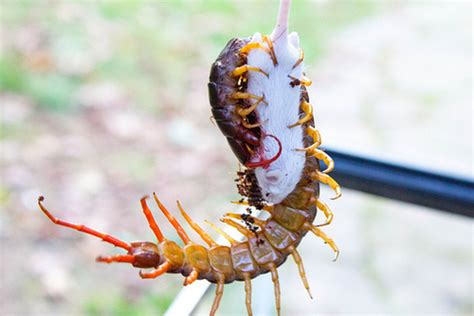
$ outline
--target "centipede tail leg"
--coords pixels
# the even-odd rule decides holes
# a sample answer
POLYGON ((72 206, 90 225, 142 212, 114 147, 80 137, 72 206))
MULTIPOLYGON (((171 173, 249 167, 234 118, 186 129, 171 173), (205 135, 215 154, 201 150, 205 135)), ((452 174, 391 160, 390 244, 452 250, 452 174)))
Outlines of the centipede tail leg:
POLYGON ((224 289, 224 276, 221 274, 219 274, 218 281, 216 284, 216 292, 212 307, 210 313, 211 316, 214 316, 219 306, 220 302, 221 301, 224 289))
POLYGON ((149 224, 149 226, 154 233, 157 238, 158 241, 161 242, 165 239, 153 216, 146 202, 147 197, 149 196, 144 196, 140 201, 143 211, 144 214, 149 224))
POLYGON ((279 316, 280 314, 281 309, 280 298, 281 295, 280 290, 279 278, 276 266, 273 264, 269 264, 272 280, 274 284, 275 303, 276 305, 277 315, 279 316))
POLYGON ((110 263, 115 262, 129 263, 133 264, 135 261, 135 257, 132 255, 127 254, 125 255, 103 256, 99 256, 96 258, 96 262, 110 263))
POLYGON ((118 247, 122 248, 128 251, 131 249, 131 245, 125 242, 120 240, 117 238, 110 235, 99 232, 88 227, 87 226, 74 224, 57 218, 52 215, 43 205, 44 197, 40 196, 38 199, 38 204, 43 213, 55 224, 66 227, 74 229, 79 231, 99 238, 106 242, 118 247))
POLYGON ((301 257, 297 251, 296 248, 292 247, 291 246, 290 251, 298 268, 300 276, 304 286, 306 289, 311 299, 313 299, 313 297, 310 290, 309 282, 308 282, 304 268, 303 262, 301 257))
POLYGON ((249 273, 244 273, 244 280, 245 292, 246 296, 245 299, 247 311, 248 315, 251 316, 253 315, 252 311, 251 302, 251 295, 252 289, 251 282, 251 278, 249 273))
POLYGON ((329 247, 333 250, 335 254, 335 259, 334 257, 333 261, 337 261, 340 252, 334 241, 329 237, 322 231, 317 227, 309 223, 304 223, 304 228, 311 232, 316 236, 322 239, 326 243, 327 243, 329 247))
POLYGON ((145 273, 140 270, 139 274, 141 278, 145 279, 154 278, 155 278, 167 272, 170 266, 170 263, 166 261, 153 271, 149 273, 145 273))

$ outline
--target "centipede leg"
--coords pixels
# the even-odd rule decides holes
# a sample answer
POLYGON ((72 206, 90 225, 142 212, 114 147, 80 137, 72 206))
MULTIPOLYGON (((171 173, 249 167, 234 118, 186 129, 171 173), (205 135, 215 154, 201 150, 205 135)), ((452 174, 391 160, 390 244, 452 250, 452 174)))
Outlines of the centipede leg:
POLYGON ((141 278, 145 279, 154 278, 155 278, 167 272, 170 266, 170 262, 166 261, 153 271, 149 273, 145 273, 140 270, 139 274, 141 278))
POLYGON ((274 264, 270 264, 270 269, 272 280, 274 284, 274 289, 275 299, 277 314, 279 316, 280 314, 281 307, 280 304, 280 294, 281 296, 280 290, 279 279, 277 269, 274 264))
POLYGON ((304 52, 301 48, 300 51, 300 55, 298 59, 294 65, 293 65, 292 69, 294 69, 303 62, 304 58, 304 52))
POLYGON ((311 145, 305 148, 299 149, 295 149, 298 151, 310 151, 320 146, 322 142, 320 132, 315 128, 311 126, 310 126, 306 129, 306 133, 313 139, 314 143, 311 145))
POLYGON ((327 173, 331 172, 334 168, 334 162, 333 160, 328 154, 321 150, 316 148, 314 148, 310 150, 309 149, 308 154, 320 160, 324 161, 324 162, 327 166, 326 170, 323 171, 323 173, 327 173))
POLYGON ((258 100, 258 101, 253 103, 250 107, 246 108, 238 107, 237 110, 237 114, 244 118, 253 112, 257 107, 263 100, 263 97, 258 100))
POLYGON ((333 178, 326 174, 319 171, 318 170, 315 176, 313 173, 313 180, 317 180, 323 183, 328 185, 335 191, 336 195, 336 196, 331 198, 333 201, 341 196, 341 189, 339 185, 333 178))
POLYGON ((52 215, 43 205, 44 197, 40 196, 38 199, 38 204, 43 213, 55 224, 66 227, 74 229, 79 231, 99 238, 106 242, 129 251, 131 248, 130 244, 122 241, 117 238, 110 235, 99 232, 88 227, 87 226, 74 224, 57 218, 52 215))
POLYGON ((326 218, 326 220, 324 223, 316 225, 316 227, 320 227, 328 225, 332 222, 333 218, 334 217, 332 212, 327 204, 319 200, 317 200, 316 203, 317 208, 323 212, 326 218))
POLYGON ((149 197, 147 195, 140 200, 143 211, 144 214, 149 224, 149 226, 154 233, 157 238, 158 241, 161 242, 165 239, 155 220, 145 200, 149 197))
POLYGON ((274 65, 277 65, 278 63, 274 49, 273 44, 269 36, 267 35, 266 34, 263 38, 263 40, 267 45, 270 51, 270 55, 272 59, 274 65))
POLYGON ((300 255, 294 247, 292 247, 291 250, 290 250, 295 262, 297 265, 302 282, 308 293, 311 299, 313 298, 311 293, 310 288, 305 272, 303 262, 300 255))
POLYGON ((288 126, 288 128, 292 128, 305 123, 309 121, 313 118, 313 109, 311 104, 305 101, 303 101, 300 106, 301 106, 301 108, 305 114, 305 116, 297 121, 297 122, 288 126))
POLYGON ((247 65, 243 65, 243 66, 238 67, 233 70, 232 73, 233 76, 238 77, 245 73, 246 72, 251 71, 255 71, 264 74, 267 78, 269 77, 268 73, 262 70, 261 68, 247 65))
POLYGON ((192 220, 190 216, 186 213, 181 204, 178 200, 177 204, 180 211, 182 215, 188 223, 195 231, 210 247, 217 246, 217 243, 196 223, 192 220))
POLYGON ((183 285, 186 286, 191 284, 195 281, 197 280, 198 276, 199 275, 197 270, 195 269, 193 269, 189 275, 185 278, 183 285))
POLYGON ((333 261, 336 261, 338 257, 340 252, 334 241, 329 237, 322 231, 317 227, 309 223, 305 223, 304 226, 307 230, 311 231, 314 235, 320 238, 333 250, 335 254, 335 259, 334 257, 333 261))
POLYGON ((166 208, 160 201, 155 193, 153 193, 153 194, 155 201, 160 209, 164 215, 175 229, 178 234, 182 240, 185 244, 189 244, 191 242, 189 237, 183 228, 176 219, 166 208))
POLYGON ((216 284, 216 293, 210 313, 211 316, 215 315, 216 312, 218 308, 223 294, 224 288, 224 278, 221 274, 218 281, 216 284))
POLYGON ((252 289, 251 282, 251 278, 249 273, 244 273, 244 282, 246 298, 245 299, 247 311, 248 315, 251 316, 253 315, 252 311, 251 302, 251 295, 252 289))

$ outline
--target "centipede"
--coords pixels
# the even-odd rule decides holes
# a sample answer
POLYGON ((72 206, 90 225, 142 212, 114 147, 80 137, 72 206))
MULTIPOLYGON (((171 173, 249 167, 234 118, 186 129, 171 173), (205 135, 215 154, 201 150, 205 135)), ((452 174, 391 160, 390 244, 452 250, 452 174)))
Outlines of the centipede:
POLYGON ((334 169, 334 162, 320 147, 322 142, 320 133, 316 127, 307 89, 312 83, 304 74, 304 55, 297 32, 288 32, 290 0, 281 0, 276 25, 271 34, 262 36, 259 32, 248 38, 233 38, 228 42, 211 67, 208 86, 209 99, 213 118, 241 165, 237 173, 237 189, 242 199, 233 203, 246 206, 246 213, 227 213, 219 220, 242 235, 240 241, 230 236, 227 231, 210 222, 210 227, 227 240, 229 245, 218 244, 209 234, 188 215, 178 200, 177 207, 183 218, 200 237, 205 245, 192 241, 181 224, 153 192, 153 198, 158 208, 176 231, 182 242, 182 246, 164 236, 147 203, 148 196, 141 198, 140 204, 150 228, 156 237, 156 241, 125 242, 111 235, 57 218, 45 207, 43 195, 38 198, 39 208, 53 223, 97 237, 108 243, 125 250, 125 254, 97 257, 95 261, 103 263, 126 263, 140 269, 139 276, 143 279, 154 279, 165 273, 181 274, 184 278, 184 287, 202 279, 216 284, 216 291, 210 315, 216 315, 226 284, 236 281, 244 281, 245 302, 248 315, 252 315, 252 291, 251 280, 262 274, 270 273, 274 288, 276 312, 280 315, 281 307, 278 268, 291 255, 295 262, 304 287, 312 298, 302 259, 296 248, 308 231, 322 239, 334 252, 336 260, 340 252, 334 241, 323 232, 322 227, 331 224, 334 216, 328 205, 320 199, 320 183, 327 185, 336 192, 332 200, 341 196, 340 186, 328 173, 334 169), (314 223, 318 210, 324 214, 324 220, 318 224, 314 223), (254 209, 268 215, 266 220, 252 214, 254 209), (324 162, 326 169, 322 171, 320 161, 324 162))

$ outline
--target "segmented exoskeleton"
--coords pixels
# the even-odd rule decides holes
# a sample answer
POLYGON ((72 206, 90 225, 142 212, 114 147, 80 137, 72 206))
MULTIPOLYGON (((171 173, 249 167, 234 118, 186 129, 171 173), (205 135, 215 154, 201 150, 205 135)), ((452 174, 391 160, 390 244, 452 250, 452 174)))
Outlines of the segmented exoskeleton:
POLYGON ((303 56, 296 33, 287 34, 289 1, 282 0, 277 26, 271 35, 262 37, 258 32, 250 39, 231 39, 211 68, 209 92, 213 116, 238 159, 247 168, 239 173, 238 185, 239 193, 246 198, 237 203, 267 211, 270 215, 265 221, 249 214, 226 213, 221 221, 233 227, 246 237, 243 241, 237 241, 219 228, 209 223, 215 230, 229 241, 230 246, 219 245, 197 224, 186 213, 179 202, 177 206, 188 223, 202 238, 209 248, 193 242, 175 218, 153 193, 154 198, 159 208, 175 229, 183 242, 184 248, 164 237, 146 202, 146 197, 141 199, 141 206, 148 222, 158 242, 139 242, 127 243, 109 235, 101 233, 82 225, 76 225, 56 218, 43 206, 43 196, 38 201, 40 209, 56 224, 72 228, 97 237, 127 251, 125 255, 101 256, 96 259, 100 262, 127 262, 138 268, 154 268, 151 272, 139 271, 142 278, 155 278, 164 273, 180 273, 185 277, 184 286, 200 278, 216 284, 216 295, 210 314, 214 315, 219 305, 223 292, 224 284, 244 280, 247 312, 251 316, 251 280, 260 274, 270 272, 274 284, 277 314, 280 314, 280 289, 277 269, 291 254, 297 264, 303 284, 311 296, 302 261, 296 249, 305 234, 310 231, 325 241, 338 256, 339 251, 334 242, 321 231, 320 227, 331 223, 333 215, 326 204, 319 199, 319 182, 327 184, 336 191, 336 197, 340 197, 340 187, 327 173, 334 167, 332 160, 318 148, 321 143, 321 137, 314 124, 313 113, 306 88, 311 82, 303 75, 303 56), (326 221, 317 225, 313 224, 318 209, 324 213, 326 221), (323 160, 328 167, 324 172, 320 171, 319 160, 323 160))

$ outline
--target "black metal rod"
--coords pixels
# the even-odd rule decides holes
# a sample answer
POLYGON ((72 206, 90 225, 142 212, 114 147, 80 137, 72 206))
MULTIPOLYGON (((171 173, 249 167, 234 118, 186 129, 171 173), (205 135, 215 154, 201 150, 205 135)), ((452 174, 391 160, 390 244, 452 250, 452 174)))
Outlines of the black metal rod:
POLYGON ((335 168, 331 175, 341 186, 360 191, 392 199, 411 203, 470 217, 474 217, 474 180, 452 176, 445 175, 372 159, 353 155, 332 150, 326 148, 326 152, 335 160, 335 168))

